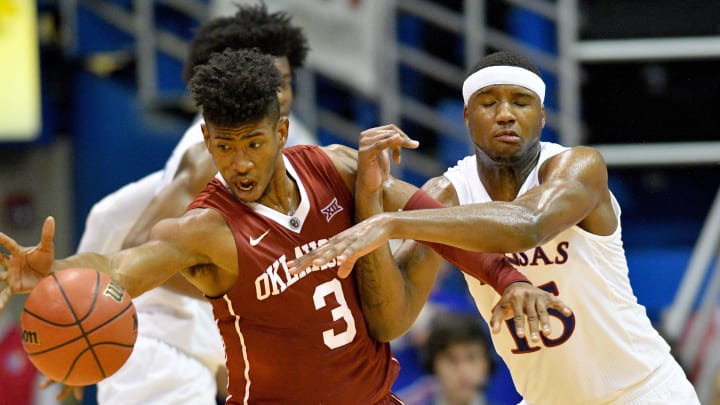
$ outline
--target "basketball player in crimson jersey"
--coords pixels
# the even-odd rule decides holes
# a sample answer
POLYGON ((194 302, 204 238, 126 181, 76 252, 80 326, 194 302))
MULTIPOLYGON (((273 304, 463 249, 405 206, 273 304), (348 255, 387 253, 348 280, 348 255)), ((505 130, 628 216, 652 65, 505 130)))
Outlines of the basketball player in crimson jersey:
MULTIPOLYGON (((193 202, 184 216, 160 221, 151 231, 149 242, 106 256, 87 252, 61 260, 53 260, 54 219, 45 220, 39 246, 26 249, 0 232, 0 243, 10 254, 0 254, 0 280, 9 284, 0 294, 0 310, 11 292, 26 292, 52 270, 73 267, 92 267, 109 274, 135 297, 159 285, 179 271, 209 298, 224 341, 229 378, 229 403, 358 404, 399 403, 389 390, 400 368, 384 342, 405 332, 427 298, 437 271, 438 260, 421 260, 429 254, 422 249, 413 251, 399 262, 407 267, 408 286, 403 294, 385 297, 392 305, 365 300, 365 293, 374 287, 357 281, 363 277, 338 277, 336 262, 306 269, 292 276, 286 263, 320 246, 331 236, 350 227, 355 216, 353 191, 356 183, 357 151, 338 145, 326 147, 298 146, 284 149, 289 121, 280 115, 276 91, 283 83, 271 57, 251 50, 227 51, 213 56, 207 64, 198 67, 188 86, 207 123, 202 127, 205 143, 220 171, 216 178, 193 202), (377 322, 392 317, 394 322, 377 322), (364 316, 365 306, 373 307, 364 316)), ((566 309, 559 300, 525 282, 502 255, 486 255, 442 248, 444 256, 509 297, 506 304, 520 311, 528 307, 566 309)), ((404 193, 414 192, 414 186, 396 180, 388 187, 386 209, 397 209, 392 202, 407 199, 404 193)), ((379 147, 401 148, 418 146, 403 133, 386 136, 379 147)), ((531 330, 548 326, 536 320, 529 322, 531 330)), ((502 305, 496 314, 499 319, 505 315, 502 305)))

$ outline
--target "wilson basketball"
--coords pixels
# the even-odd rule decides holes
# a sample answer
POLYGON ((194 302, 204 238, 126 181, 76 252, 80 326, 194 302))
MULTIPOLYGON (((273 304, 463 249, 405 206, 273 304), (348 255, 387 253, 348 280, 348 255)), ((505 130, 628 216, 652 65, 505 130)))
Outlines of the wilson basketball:
POLYGON ((136 312, 128 293, 108 276, 93 269, 83 268, 73 268, 55 272, 41 281, 28 295, 21 318, 23 346, 31 362, 47 377, 70 386, 92 385, 116 372, 130 356, 137 337, 137 321, 136 312))

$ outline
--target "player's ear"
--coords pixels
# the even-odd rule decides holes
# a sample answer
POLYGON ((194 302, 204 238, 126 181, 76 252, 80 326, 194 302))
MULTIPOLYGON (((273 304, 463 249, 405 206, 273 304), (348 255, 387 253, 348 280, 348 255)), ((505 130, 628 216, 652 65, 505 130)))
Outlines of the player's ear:
POLYGON ((209 151, 210 149, 210 136, 209 131, 205 123, 202 123, 201 125, 201 129, 203 136, 204 142, 209 151))
POLYGON ((277 127, 278 141, 280 148, 284 147, 287 141, 289 130, 289 120, 287 116, 282 116, 282 115, 278 118, 277 127))
POLYGON ((466 104, 463 110, 463 115, 464 121, 466 128, 469 128, 468 110, 468 109, 466 104))

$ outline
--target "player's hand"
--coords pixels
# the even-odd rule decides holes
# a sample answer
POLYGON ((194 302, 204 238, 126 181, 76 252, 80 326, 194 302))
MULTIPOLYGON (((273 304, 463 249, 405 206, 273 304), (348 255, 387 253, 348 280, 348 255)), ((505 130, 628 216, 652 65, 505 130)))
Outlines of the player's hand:
POLYGON ((58 383, 61 387, 60 391, 56 397, 57 401, 63 401, 68 398, 70 394, 73 394, 74 398, 79 401, 82 401, 84 388, 83 386, 70 386, 60 383, 48 378, 40 384, 40 389, 46 389, 51 386, 58 383))
POLYGON ((390 124, 368 129, 360 133, 358 152, 358 170, 356 184, 356 188, 369 193, 380 192, 384 182, 388 179, 390 172, 389 154, 387 150, 392 150, 393 161, 398 165, 401 160, 401 152, 403 148, 415 149, 419 146, 419 142, 412 139, 394 124, 390 124))
POLYGON ((338 276, 345 279, 351 272, 356 261, 361 257, 371 252, 388 241, 388 233, 385 225, 387 222, 384 215, 380 214, 364 220, 327 240, 325 244, 298 258, 287 262, 291 275, 298 274, 310 266, 322 266, 337 259, 338 276))
POLYGON ((517 335, 522 338, 526 336, 525 329, 525 322, 526 318, 530 333, 530 339, 535 342, 540 340, 539 331, 545 336, 551 335, 551 330, 548 313, 548 309, 552 308, 559 311, 565 316, 571 316, 573 311, 557 297, 550 293, 525 282, 516 282, 509 285, 503 293, 501 298, 492 310, 491 327, 492 333, 498 333, 504 320, 512 317, 517 335))
POLYGON ((40 280, 49 274, 54 260, 54 243, 55 223, 53 217, 47 217, 43 225, 40 242, 34 247, 22 247, 13 239, 3 233, 0 233, 0 244, 8 253, 0 252, 0 281, 4 281, 8 285, 0 291, 0 310, 3 309, 12 294, 28 292, 38 284, 40 280))

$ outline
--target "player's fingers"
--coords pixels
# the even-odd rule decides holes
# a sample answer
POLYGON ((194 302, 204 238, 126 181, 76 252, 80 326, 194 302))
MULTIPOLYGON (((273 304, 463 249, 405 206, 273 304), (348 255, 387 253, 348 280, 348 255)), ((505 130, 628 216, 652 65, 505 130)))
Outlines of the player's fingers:
POLYGON ((291 275, 299 274, 300 273, 309 267, 314 266, 322 266, 336 258, 341 249, 329 241, 326 244, 298 258, 288 261, 287 264, 291 275))
POLYGON ((537 310, 537 314, 538 314, 541 331, 544 336, 549 336, 551 333, 551 328, 548 314, 547 309, 544 303, 539 302, 537 310))
POLYGON ((10 255, 12 255, 16 253, 20 248, 20 247, 15 241, 5 234, 1 232, 0 233, 0 245, 6 249, 10 255))
POLYGON ((491 319, 490 326, 491 324, 491 330, 493 334, 500 332, 502 323, 505 318, 505 309, 498 303, 493 309, 491 319))
POLYGON ((392 147, 415 149, 419 146, 419 142, 410 138, 406 135, 404 133, 393 130, 386 130, 365 138, 363 139, 362 144, 365 149, 374 151, 386 149, 392 147))
POLYGON ((49 250, 53 248, 53 241, 55 230, 55 221, 53 217, 49 216, 44 221, 41 233, 40 248, 42 250, 49 250))
POLYGON ((360 134, 364 136, 371 135, 375 133, 384 131, 392 128, 392 124, 384 124, 386 125, 376 126, 378 127, 369 128, 360 132, 360 134))
POLYGON ((398 132, 391 130, 376 130, 374 131, 368 131, 361 133, 361 137, 358 143, 359 146, 365 148, 369 149, 373 149, 377 148, 377 143, 384 142, 398 132))
POLYGON ((73 391, 75 399, 79 401, 82 401, 83 397, 84 387, 73 387, 73 391))
POLYGON ((310 266, 310 258, 301 257, 287 262, 288 268, 291 275, 295 275, 300 273, 310 266))
POLYGON ((398 148, 399 151, 401 148, 414 149, 419 148, 419 141, 412 139, 402 132, 398 132, 393 135, 389 140, 393 146, 398 148))
POLYGON ((286 263, 288 267, 288 269, 291 275, 294 275, 299 273, 303 270, 298 267, 298 260, 291 260, 286 263))
POLYGON ((315 261, 315 255, 310 256, 305 256, 288 262, 288 268, 291 275, 295 275, 300 273, 305 270, 311 267, 314 259, 315 261))
POLYGON ((322 266, 335 259, 344 252, 343 244, 327 244, 320 249, 319 249, 318 253, 313 255, 315 256, 310 263, 313 266, 322 266))
POLYGON ((11 290, 10 286, 7 286, 1 290, 0 291, 0 310, 2 310, 6 305, 11 295, 11 290))
POLYGON ((345 258, 343 255, 337 258, 338 269, 337 274, 342 279, 347 278, 351 273, 354 267, 354 261, 352 262, 345 258))
POLYGON ((41 389, 45 389, 55 384, 55 381, 51 379, 47 378, 46 378, 39 384, 39 388, 41 389))
POLYGON ((399 165, 401 162, 401 147, 396 146, 392 148, 392 152, 393 160, 396 165, 399 165))
POLYGON ((550 301, 547 305, 548 308, 552 308, 561 312, 563 315, 568 317, 572 315, 572 309, 568 306, 561 300, 554 296, 550 299, 550 301))
POLYGON ((516 331, 518 337, 523 338, 525 337, 525 324, 524 307, 518 298, 517 299, 512 300, 513 317, 513 320, 516 331))
POLYGON ((67 386, 63 384, 62 388, 56 397, 57 401, 63 401, 69 397, 69 396, 72 392, 72 387, 67 386))
POLYGON ((533 341, 539 341, 539 329, 538 322, 539 318, 538 313, 536 307, 536 301, 526 300, 525 305, 525 315, 527 319, 527 324, 529 328, 530 334, 530 339, 533 341))

